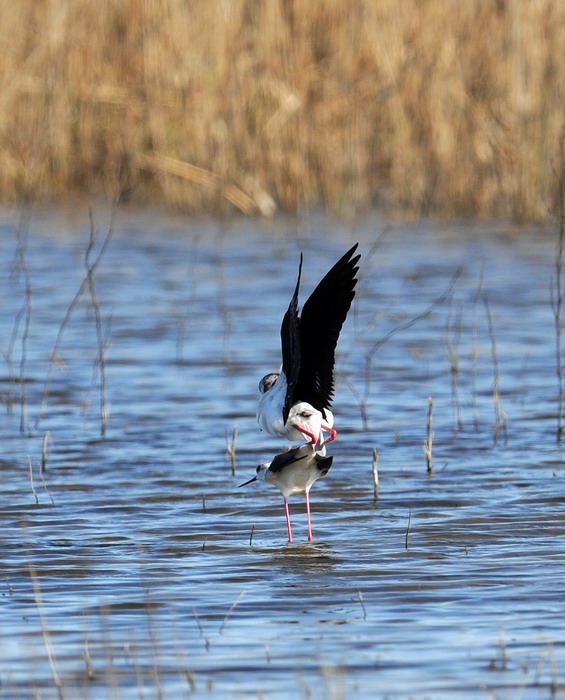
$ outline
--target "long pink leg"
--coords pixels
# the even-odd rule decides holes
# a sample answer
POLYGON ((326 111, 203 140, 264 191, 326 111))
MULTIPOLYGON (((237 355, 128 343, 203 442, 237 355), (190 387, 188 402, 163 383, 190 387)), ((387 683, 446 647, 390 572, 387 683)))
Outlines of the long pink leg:
POLYGON ((293 542, 291 526, 289 509, 288 502, 286 498, 284 498, 284 504, 286 520, 288 536, 288 542, 291 543, 293 542))
POLYGON ((310 501, 309 496, 309 491, 305 491, 306 501, 307 518, 308 528, 308 541, 313 541, 313 537, 311 523, 310 501))

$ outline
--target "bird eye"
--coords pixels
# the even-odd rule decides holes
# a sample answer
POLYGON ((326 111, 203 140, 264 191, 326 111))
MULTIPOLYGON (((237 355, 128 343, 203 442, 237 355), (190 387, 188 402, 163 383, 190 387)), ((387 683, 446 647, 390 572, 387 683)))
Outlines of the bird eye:
POLYGON ((312 416, 312 413, 310 412, 304 411, 299 414, 299 416, 304 418, 308 418, 312 416))
POLYGON ((257 475, 259 473, 261 469, 261 465, 260 465, 256 467, 256 471, 257 475))

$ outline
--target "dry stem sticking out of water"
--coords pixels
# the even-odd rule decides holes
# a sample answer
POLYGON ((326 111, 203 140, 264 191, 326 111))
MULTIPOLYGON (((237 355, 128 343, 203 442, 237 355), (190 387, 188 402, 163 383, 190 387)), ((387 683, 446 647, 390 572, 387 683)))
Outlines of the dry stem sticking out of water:
MULTIPOLYGON (((102 320, 100 306, 96 292, 94 272, 97 261, 92 262, 90 258, 95 245, 96 239, 92 209, 89 208, 90 233, 89 242, 85 254, 84 262, 86 269, 86 277, 92 305, 94 312, 98 352, 95 366, 99 367, 100 375, 100 408, 101 436, 105 435, 108 418, 108 412, 106 398, 106 372, 105 349, 106 344, 102 328, 102 320)), ((108 233, 106 239, 108 242, 113 232, 113 221, 115 213, 115 206, 114 208, 108 233)))
MULTIPOLYGON (((565 125, 561 133, 559 144, 560 148, 559 159, 559 170, 556 174, 558 185, 558 243, 555 264, 555 298, 551 299, 555 322, 555 329, 556 369, 558 388, 557 430, 556 435, 558 443, 562 440, 563 426, 563 401, 564 397, 561 352, 562 319, 564 295, 562 284, 565 228, 565 125)), ((553 285, 552 287, 552 298, 553 296, 553 285)))
POLYGON ((46 431, 43 438, 42 447, 42 457, 40 469, 40 475, 43 477, 46 471, 47 461, 47 450, 48 444, 50 440, 50 431, 46 431))
POLYGON ((405 536, 405 549, 408 550, 409 544, 409 536, 411 528, 411 511, 409 511, 408 521, 405 536))
POLYGON ((453 322, 452 316, 453 296, 450 294, 448 316, 446 324, 446 337, 447 351, 450 368, 452 402, 454 414, 454 422, 455 430, 458 431, 462 429, 462 417, 458 391, 459 365, 459 349, 461 334, 461 319, 462 315, 460 307, 453 322))
MULTIPOLYGON (((83 279, 77 292, 68 307, 65 315, 61 324, 52 350, 41 402, 34 426, 37 430, 46 408, 52 375, 56 359, 59 355, 59 349, 62 342, 63 334, 69 322, 73 312, 86 288, 91 284, 92 278, 105 253, 113 234, 115 216, 118 204, 117 198, 112 209, 110 223, 108 231, 95 259, 87 263, 87 276, 83 279)), ((102 417, 103 431, 105 426, 104 421, 105 406, 102 406, 102 417)), ((90 254, 90 250, 87 250, 86 258, 88 259, 90 254)), ((101 402, 105 402, 104 394, 102 394, 101 402)), ((89 241, 89 249, 92 244, 89 241)), ((100 355, 97 360, 100 362, 100 355)), ((105 385, 103 390, 105 393, 105 385)))
POLYGON ((378 448, 373 448, 372 470, 374 490, 374 495, 373 497, 375 501, 378 500, 379 490, 379 480, 378 467, 379 453, 378 448))
POLYGON ((427 430, 427 437, 424 443, 424 449, 426 457, 428 475, 432 472, 433 468, 432 457, 433 435, 432 423, 433 419, 433 401, 432 397, 428 397, 428 407, 427 430))
POLYGON ((230 457, 231 469, 232 476, 236 474, 236 447, 238 432, 238 428, 234 427, 232 434, 231 440, 229 439, 227 430, 225 431, 226 447, 226 455, 230 457))
POLYGON ((35 489, 33 475, 33 470, 32 461, 30 457, 28 457, 29 471, 30 479, 30 483, 33 494, 35 498, 36 505, 39 503, 37 494, 35 489))
POLYGON ((41 626, 41 630, 44 644, 47 654, 51 673, 54 684, 57 689, 60 700, 64 698, 63 686, 56 667, 55 659, 51 643, 50 636, 44 611, 39 580, 34 564, 30 561, 28 565, 30 576, 32 583, 35 601, 39 616, 41 626))
POLYGON ((219 634, 222 634, 224 628, 227 622, 230 617, 245 595, 247 593, 243 590, 232 604, 225 617, 219 629, 219 634))
POLYGON ((425 310, 408 320, 398 325, 372 344, 365 355, 365 383, 363 401, 365 405, 369 398, 372 379, 372 367, 375 356, 379 348, 399 332, 409 329, 418 322, 428 317, 435 309, 446 301, 451 295, 455 285, 462 272, 461 267, 456 270, 446 290, 429 305, 425 310))
POLYGON ((362 591, 358 590, 358 597, 363 613, 363 619, 367 619, 367 613, 366 608, 364 602, 362 591))
POLYGON ((505 413, 501 410, 500 401, 500 379, 493 320, 488 302, 487 294, 484 294, 483 301, 488 323, 489 335, 491 343, 491 352, 493 368, 493 386, 492 391, 495 414, 495 426, 493 432, 493 439, 495 444, 497 444, 501 431, 504 439, 504 444, 507 444, 508 439, 507 430, 507 418, 505 413))
POLYGON ((20 433, 28 431, 27 407, 26 394, 26 376, 25 376, 27 353, 27 344, 31 320, 32 304, 32 290, 26 254, 27 248, 27 234, 30 215, 29 207, 24 207, 21 213, 18 227, 16 232, 17 240, 19 266, 24 278, 24 300, 22 308, 16 320, 15 330, 19 324, 19 319, 23 314, 24 320, 24 327, 21 340, 20 373, 19 377, 20 385, 20 433))

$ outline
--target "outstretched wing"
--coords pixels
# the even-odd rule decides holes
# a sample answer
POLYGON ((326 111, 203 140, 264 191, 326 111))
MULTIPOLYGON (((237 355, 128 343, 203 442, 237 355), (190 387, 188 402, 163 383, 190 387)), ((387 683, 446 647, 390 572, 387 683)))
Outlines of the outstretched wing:
POLYGON ((331 269, 316 287, 304 305, 299 322, 298 335, 300 339, 299 362, 298 376, 293 384, 291 402, 306 401, 322 412, 330 408, 334 393, 334 382, 333 373, 335 361, 335 351, 340 332, 355 295, 356 277, 360 255, 353 256, 359 244, 355 244, 331 269))
POLYGON ((283 420, 285 424, 293 402, 292 398, 294 394, 300 371, 301 357, 300 328, 300 324, 298 312, 298 297, 300 284, 303 256, 301 252, 300 258, 298 275, 294 293, 281 325, 282 369, 287 381, 287 390, 283 407, 283 420))

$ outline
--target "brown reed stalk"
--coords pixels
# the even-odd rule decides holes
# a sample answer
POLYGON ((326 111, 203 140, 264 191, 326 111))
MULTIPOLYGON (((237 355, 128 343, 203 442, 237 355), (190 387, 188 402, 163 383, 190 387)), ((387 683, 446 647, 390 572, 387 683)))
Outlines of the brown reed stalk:
POLYGON ((231 440, 228 436, 227 430, 225 431, 226 447, 226 455, 230 457, 231 471, 232 475, 235 475, 236 471, 236 446, 237 442, 238 430, 237 425, 233 430, 231 440))

